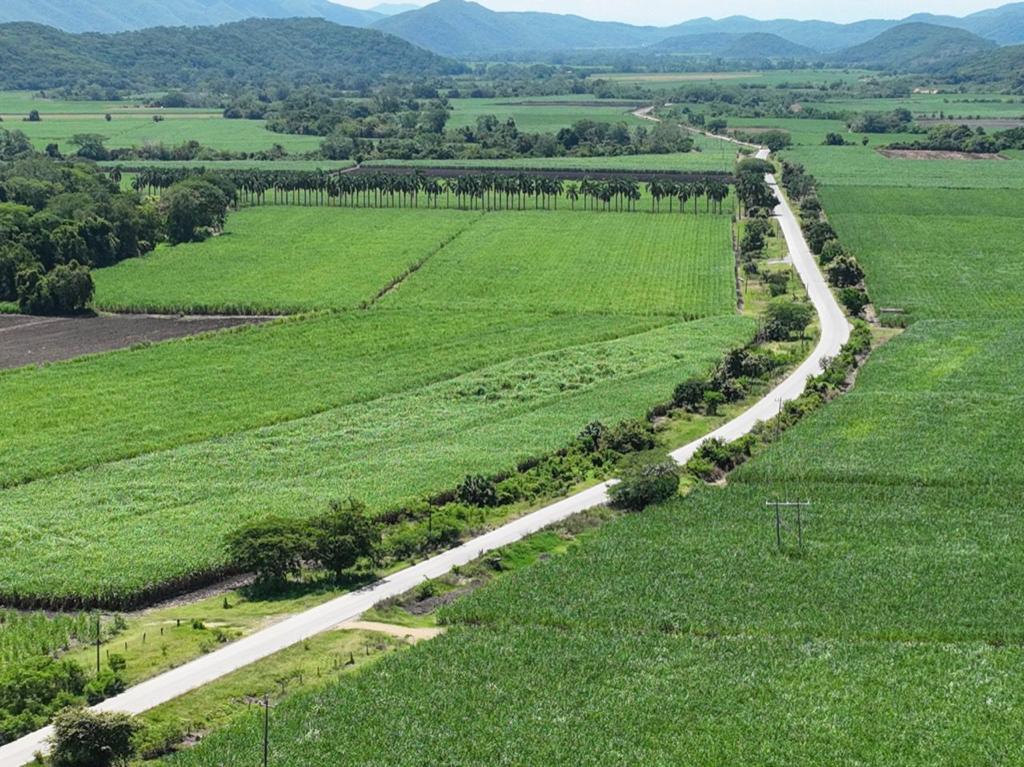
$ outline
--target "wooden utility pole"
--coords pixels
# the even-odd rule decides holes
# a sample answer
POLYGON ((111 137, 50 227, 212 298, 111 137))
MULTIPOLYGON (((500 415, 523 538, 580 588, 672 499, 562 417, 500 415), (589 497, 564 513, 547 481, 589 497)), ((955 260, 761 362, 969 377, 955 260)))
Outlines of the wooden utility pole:
POLYGON ((268 767, 269 761, 269 695, 265 694, 263 702, 264 713, 263 722, 263 767, 268 767))

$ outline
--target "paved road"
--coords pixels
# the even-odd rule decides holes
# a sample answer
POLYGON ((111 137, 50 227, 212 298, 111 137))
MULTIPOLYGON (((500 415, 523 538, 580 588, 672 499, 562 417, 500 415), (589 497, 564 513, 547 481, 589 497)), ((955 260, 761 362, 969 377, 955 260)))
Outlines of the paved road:
MULTIPOLYGON (((140 713, 315 635, 352 620, 382 600, 405 593, 426 579, 436 578, 492 550, 511 543, 580 512, 606 503, 613 479, 516 520, 460 546, 405 569, 371 585, 284 620, 218 650, 133 687, 122 694, 97 705, 96 709, 140 713)), ((821 338, 810 357, 770 393, 739 416, 711 434, 671 453, 680 464, 689 459, 704 440, 715 436, 731 441, 747 433, 757 423, 777 414, 781 400, 789 400, 801 395, 808 377, 820 372, 823 358, 835 355, 846 341, 851 328, 816 265, 792 212, 779 194, 780 203, 776 210, 792 258, 820 318, 821 338)), ((31 761, 35 751, 44 750, 52 728, 44 728, 0 748, 0 767, 18 767, 31 761)), ((767 150, 760 150, 758 156, 767 158, 767 150)))

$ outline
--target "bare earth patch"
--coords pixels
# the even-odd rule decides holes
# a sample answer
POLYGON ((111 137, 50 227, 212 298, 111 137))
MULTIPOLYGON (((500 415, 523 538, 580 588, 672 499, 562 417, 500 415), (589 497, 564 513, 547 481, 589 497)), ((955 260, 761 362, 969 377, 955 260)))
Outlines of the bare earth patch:
POLYGON ((887 149, 878 149, 879 153, 889 159, 932 160, 996 160, 1003 161, 1009 159, 998 154, 984 153, 974 153, 954 151, 923 150, 887 149))
POLYGON ((414 643, 424 639, 431 639, 443 633, 444 629, 439 627, 435 628, 423 627, 406 627, 390 624, 371 621, 361 621, 357 620, 339 624, 337 630, 362 630, 382 633, 400 638, 406 638, 414 643))
POLYGON ((81 356, 124 348, 143 343, 161 341, 263 321, 256 317, 165 317, 146 315, 102 315, 94 317, 44 317, 0 314, 0 370, 70 359, 81 356))

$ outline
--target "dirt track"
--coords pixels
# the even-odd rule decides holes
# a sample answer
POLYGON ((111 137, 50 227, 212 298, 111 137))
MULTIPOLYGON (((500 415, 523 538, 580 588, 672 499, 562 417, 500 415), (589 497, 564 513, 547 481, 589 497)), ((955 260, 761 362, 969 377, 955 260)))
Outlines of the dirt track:
POLYGON ((221 317, 162 317, 147 315, 102 315, 95 317, 40 317, 20 315, 0 315, 0 369, 8 369, 33 364, 65 360, 85 355, 128 347, 139 343, 160 341, 261 321, 257 318, 221 317))

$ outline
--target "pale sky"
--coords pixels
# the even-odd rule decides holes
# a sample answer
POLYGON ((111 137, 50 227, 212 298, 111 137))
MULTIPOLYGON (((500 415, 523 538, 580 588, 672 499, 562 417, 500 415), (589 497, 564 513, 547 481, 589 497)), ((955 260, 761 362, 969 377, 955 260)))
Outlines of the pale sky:
MULTIPOLYGON (((815 0, 771 0, 767 3, 750 0, 721 0, 711 3, 700 0, 475 0, 492 10, 507 11, 527 10, 577 14, 588 18, 665 26, 704 16, 719 18, 731 15, 744 15, 764 19, 782 18, 817 19, 846 22, 870 18, 901 18, 917 12, 926 12, 959 16, 1000 5, 1005 0, 847 0, 843 2, 815 0)), ((381 0, 334 0, 350 7, 368 8, 378 4, 381 0)), ((415 0, 384 0, 392 2, 416 2, 421 5, 426 3, 415 0)))

